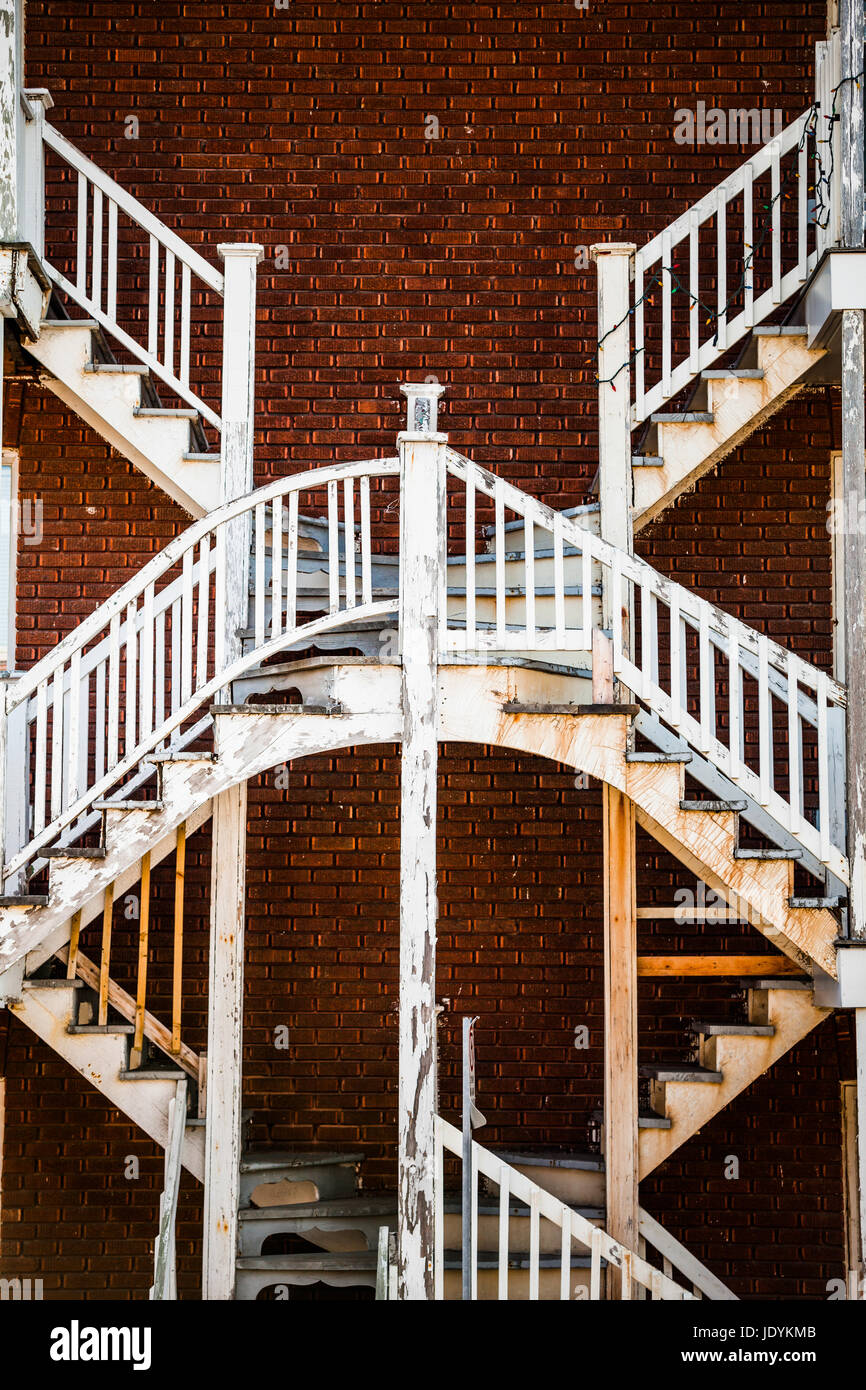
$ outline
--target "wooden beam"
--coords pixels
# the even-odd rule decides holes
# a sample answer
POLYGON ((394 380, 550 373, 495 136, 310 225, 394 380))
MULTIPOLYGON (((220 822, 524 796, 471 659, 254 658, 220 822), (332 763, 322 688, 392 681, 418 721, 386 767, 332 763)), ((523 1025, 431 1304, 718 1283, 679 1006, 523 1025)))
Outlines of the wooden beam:
POLYGON ((740 955, 659 955, 637 957, 637 975, 642 978, 657 977, 725 977, 754 976, 758 978, 784 976, 800 977, 804 972, 794 961, 782 956, 740 955))
POLYGON ((234 1294, 241 1142, 242 1046, 245 897, 245 857, 247 814, 247 787, 243 782, 219 794, 213 802, 210 957, 208 1015, 208 1098, 206 1118, 203 1273, 203 1300, 231 1300, 234 1294))
MULTIPOLYGON (((435 985, 437 910, 436 850, 438 739, 438 624, 445 564, 445 436, 415 430, 397 436, 401 462, 400 552, 401 556, 400 607, 401 679, 403 730, 401 762, 400 939, 398 1123, 398 1297, 402 1300, 432 1300, 434 1296, 435 1097, 436 1091, 435 985)), ((419 419, 409 391, 410 421, 419 419)))
MULTIPOLYGON (((630 1250, 637 1249, 639 1217, 638 1182, 638 1094, 635 822, 634 805, 623 793, 605 783, 603 790, 604 915, 604 1136, 607 1231, 630 1250)), ((630 1297, 629 1288, 608 1288, 608 1297, 630 1297)))

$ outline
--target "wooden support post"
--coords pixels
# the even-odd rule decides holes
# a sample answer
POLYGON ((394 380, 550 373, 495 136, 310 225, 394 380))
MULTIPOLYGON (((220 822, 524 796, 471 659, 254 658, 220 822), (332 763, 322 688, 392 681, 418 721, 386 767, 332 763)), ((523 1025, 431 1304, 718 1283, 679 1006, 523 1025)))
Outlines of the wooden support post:
POLYGON ((247 814, 247 790, 244 782, 214 797, 213 813, 208 1020, 208 1091, 206 1117, 204 1203, 203 1296, 207 1300, 231 1300, 234 1295, 241 1141, 242 1047, 245 896, 245 853, 247 814))
POLYGON ((409 400, 408 430, 397 437, 401 463, 400 562, 400 642, 402 662, 403 735, 401 765, 400 938, 398 1132, 398 1298, 405 1300, 431 1300, 434 1295, 434 1225, 436 1068, 435 979, 437 907, 436 868, 439 613, 445 564, 445 436, 435 433, 436 403, 442 387, 426 385, 403 388, 409 400))
MULTIPOLYGON (((637 1248, 639 1216, 638 1183, 637 963, 635 860, 635 816, 633 803, 620 791, 607 784, 603 785, 604 920, 604 991, 605 1013, 604 1059, 604 1137, 607 1232, 630 1250, 637 1248)), ((630 1290, 609 1287, 607 1297, 630 1296, 630 1290)))
MULTIPOLYGON (((604 243, 591 246, 590 253, 598 268, 599 472, 598 476, 601 536, 627 553, 632 550, 632 518, 633 496, 632 481, 630 331, 630 269, 636 246, 630 243, 604 243)), ((609 598, 605 595, 604 627, 610 629, 609 598)))
POLYGON ((67 978, 71 980, 76 977, 79 948, 79 943, 82 918, 82 912, 80 908, 73 916, 72 920, 67 963, 67 978))

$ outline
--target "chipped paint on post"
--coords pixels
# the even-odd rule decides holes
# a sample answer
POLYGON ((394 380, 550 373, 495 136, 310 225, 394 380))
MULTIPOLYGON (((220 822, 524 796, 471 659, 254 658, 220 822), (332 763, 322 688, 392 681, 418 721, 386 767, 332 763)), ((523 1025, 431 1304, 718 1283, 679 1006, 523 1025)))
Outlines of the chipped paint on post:
POLYGON ((0 242, 16 241, 18 232, 17 185, 17 64, 18 37, 16 31, 16 0, 0 0, 0 242))
POLYGON ((401 468, 400 565, 400 629, 402 668, 401 842, 398 1131, 398 1297, 404 1300, 433 1299, 436 1065, 435 1008, 438 685, 437 677, 439 612, 445 543, 445 435, 412 432, 399 436, 401 468))

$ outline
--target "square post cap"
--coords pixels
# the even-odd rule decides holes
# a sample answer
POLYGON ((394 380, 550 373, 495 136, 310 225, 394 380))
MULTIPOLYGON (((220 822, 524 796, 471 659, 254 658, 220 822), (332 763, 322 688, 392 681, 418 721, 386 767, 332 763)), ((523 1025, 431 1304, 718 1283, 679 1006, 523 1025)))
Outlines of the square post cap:
POLYGON ((399 387, 407 400, 406 434, 431 436, 437 433, 438 398, 447 389, 436 381, 420 383, 408 383, 399 387))

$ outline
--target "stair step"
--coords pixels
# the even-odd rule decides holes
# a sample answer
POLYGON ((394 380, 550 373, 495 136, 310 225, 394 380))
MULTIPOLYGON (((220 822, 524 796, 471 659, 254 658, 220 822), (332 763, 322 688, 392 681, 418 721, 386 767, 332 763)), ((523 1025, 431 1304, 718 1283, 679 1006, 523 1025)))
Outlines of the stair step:
POLYGON ((236 1268, 239 1273, 246 1271, 262 1271, 271 1272, 275 1275, 294 1272, 301 1273, 321 1271, 354 1272, 376 1271, 377 1263, 377 1251, 327 1252, 323 1251, 238 1257, 236 1261, 236 1268))
POLYGON ((23 981, 23 989, 62 988, 81 989, 85 988, 85 982, 78 978, 71 979, 54 977, 50 978, 32 977, 23 981))
POLYGON ((667 1082, 689 1082, 719 1084, 724 1080, 720 1071, 712 1071, 696 1063, 658 1063, 643 1063, 639 1065, 638 1072, 640 1077, 667 1082))
POLYGON ((680 803, 680 809, 686 811, 697 811, 710 813, 741 812, 746 810, 748 804, 746 800, 720 800, 716 799, 698 800, 690 800, 682 799, 680 803))
POLYGON ((215 453, 191 453, 186 453, 182 456, 184 462, 203 462, 219 464, 220 460, 220 456, 215 453))
POLYGON ((663 466, 664 461, 662 457, 657 455, 633 455, 631 461, 633 467, 656 467, 663 466))
POLYGON ((218 761, 216 753, 206 751, 202 752, 178 751, 174 752, 163 752, 147 754, 146 759, 147 763, 160 764, 203 762, 214 762, 218 761))
POLYGON ((141 810, 152 813, 163 811, 164 804, 161 800, 143 801, 130 799, 108 800, 99 799, 93 803, 94 809, 100 811, 120 810, 124 811, 131 810, 141 810))
POLYGON ((793 896, 788 898, 789 906, 793 908, 816 909, 829 909, 838 908, 846 904, 847 899, 840 896, 814 897, 800 896, 793 896))
POLYGON ((267 1150, 260 1153, 248 1152, 241 1157, 240 1173, 261 1173, 295 1167, 304 1168, 337 1165, 357 1165, 363 1162, 365 1154, 356 1152, 319 1151, 313 1150, 302 1152, 275 1150, 267 1150))
POLYGON ((774 1025, 764 1025, 737 1023, 713 1023, 697 1021, 692 1021, 689 1026, 692 1033, 707 1036, 723 1036, 727 1035, 742 1036, 774 1036, 775 1030, 774 1025))
POLYGON ((663 424, 707 423, 714 423, 714 413, 707 411, 688 411, 684 412, 662 412, 652 414, 650 418, 652 423, 663 424))
POLYGON ((136 417, 151 418, 172 418, 194 420, 199 419, 198 414, 195 410, 188 408, 178 408, 143 406, 133 408, 133 413, 136 417))
POLYGON ((146 366, 115 363, 92 363, 86 365, 84 369, 86 373, 136 375, 148 375, 149 370, 146 366))
POLYGON ((807 332, 806 325, 763 325, 753 330, 753 336, 757 338, 763 336, 796 336, 805 337, 807 332))
POLYGON ((762 369, 752 368, 737 368, 735 369, 709 369, 702 371, 701 378, 707 380, 747 379, 762 380, 765 374, 762 369))
POLYGON ((364 1217, 397 1216, 397 1197, 383 1197, 335 1198, 316 1202, 279 1205, 259 1208, 255 1207, 243 1208, 238 1213, 239 1222, 265 1222, 319 1219, 359 1219, 364 1217))
POLYGON ((212 715, 243 715, 276 714, 290 716, 303 716, 307 715, 328 716, 342 715, 346 712, 341 704, 322 705, 301 703, 296 705, 278 704, 215 705, 209 708, 212 715))
POLYGON ((89 319, 61 319, 59 320, 43 320, 41 328, 52 330, 56 329, 85 328, 92 330, 97 330, 99 326, 95 320, 89 319))
POLYGON ((92 1034, 96 1035, 111 1034, 133 1035, 135 1030, 133 1024, 120 1023, 108 1024, 68 1024, 66 1031, 71 1034, 92 1034))
POLYGON ((504 713, 539 715, 566 715, 581 716, 585 715, 636 716, 640 711, 638 704, 525 704, 518 701, 503 702, 501 707, 504 713))
POLYGON ((0 907, 43 907, 48 905, 49 901, 48 895, 22 894, 0 895, 0 907))
POLYGON ((733 852, 733 857, 737 859, 764 860, 770 861, 789 860, 796 860, 802 858, 802 848, 792 847, 787 849, 773 848, 766 848, 754 849, 736 847, 733 852))
POLYGON ((54 847, 46 849, 42 852, 43 857, 50 860, 67 858, 74 859, 86 859, 90 858, 99 859, 106 857, 106 848, 101 846, 85 847, 54 847))
POLYGON ((185 1071, 177 1069, 172 1070, 142 1067, 137 1069, 122 1069, 119 1073, 119 1079, 126 1081, 166 1081, 175 1082, 188 1079, 188 1075, 185 1071))
POLYGON ((793 977, 778 976, 765 978, 743 978, 739 980, 739 986, 744 990, 769 990, 773 989, 794 990, 811 990, 813 986, 812 981, 806 978, 800 979, 793 977))
POLYGON ((642 763, 675 764, 687 764, 692 761, 692 753, 688 751, 678 752, 664 752, 658 751, 644 752, 626 751, 625 758, 627 762, 642 763))
POLYGON ((514 1167, 535 1167, 582 1170, 596 1172, 604 1172, 604 1159, 595 1154, 581 1154, 571 1155, 540 1152, 534 1153, 523 1153, 496 1149, 496 1157, 514 1167))

